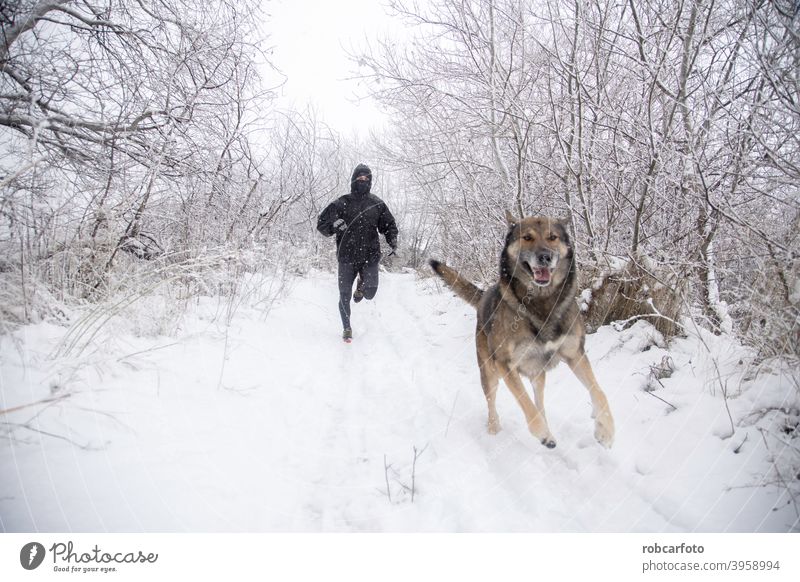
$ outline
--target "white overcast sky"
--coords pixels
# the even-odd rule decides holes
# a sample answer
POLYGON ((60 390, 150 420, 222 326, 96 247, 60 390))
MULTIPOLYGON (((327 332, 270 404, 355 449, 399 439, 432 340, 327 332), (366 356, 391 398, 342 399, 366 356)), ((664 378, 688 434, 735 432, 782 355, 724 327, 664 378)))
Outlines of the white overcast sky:
POLYGON ((379 0, 263 0, 267 19, 265 30, 269 35, 268 44, 274 47, 271 60, 288 77, 277 107, 303 109, 307 103, 315 106, 326 123, 343 134, 349 135, 355 131, 365 136, 370 126, 381 124, 382 117, 371 100, 356 98, 365 94, 363 84, 346 78, 354 76, 356 68, 346 54, 363 46, 366 38, 375 39, 391 30, 392 23, 379 0))

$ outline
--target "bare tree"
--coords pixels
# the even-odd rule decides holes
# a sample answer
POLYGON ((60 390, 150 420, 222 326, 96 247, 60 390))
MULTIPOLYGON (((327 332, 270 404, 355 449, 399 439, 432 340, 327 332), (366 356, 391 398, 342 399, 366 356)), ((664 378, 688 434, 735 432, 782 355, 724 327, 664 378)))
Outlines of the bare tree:
POLYGON ((247 196, 246 176, 253 176, 252 133, 257 108, 270 94, 259 89, 257 62, 265 60, 251 39, 255 12, 254 4, 222 1, 209 3, 186 0, 107 0, 95 3, 26 1, 4 6, 0 55, 0 134, 2 138, 2 210, 8 226, 0 242, 5 253, 21 244, 20 262, 51 261, 42 273, 51 277, 57 272, 69 291, 88 296, 101 291, 107 274, 122 253, 144 260, 182 250, 194 242, 185 229, 188 220, 195 219, 197 185, 202 181, 204 217, 225 214, 234 199, 247 196), (183 195, 182 215, 165 214, 183 195))
POLYGON ((797 13, 789 1, 628 0, 624 3, 491 0, 438 0, 421 7, 413 3, 392 2, 397 14, 417 26, 411 42, 387 41, 359 57, 379 99, 398 116, 398 132, 384 143, 385 155, 423 195, 420 199, 435 227, 438 250, 458 263, 464 248, 474 249, 466 266, 479 259, 480 271, 493 268, 498 237, 503 233, 498 215, 503 209, 569 216, 579 254, 592 278, 623 259, 630 267, 623 276, 640 280, 625 302, 643 315, 669 322, 690 314, 717 332, 772 328, 759 346, 797 354, 797 294, 798 156, 797 13), (665 289, 662 301, 652 293, 665 289))

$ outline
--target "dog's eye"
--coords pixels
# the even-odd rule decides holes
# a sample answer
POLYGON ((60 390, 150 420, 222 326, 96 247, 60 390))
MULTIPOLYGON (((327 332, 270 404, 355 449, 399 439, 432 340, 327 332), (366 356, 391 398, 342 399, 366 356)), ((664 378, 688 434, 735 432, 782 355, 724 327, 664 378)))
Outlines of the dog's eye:
POLYGON ((521 238, 526 241, 532 241, 533 239, 533 238, 530 234, 526 234, 521 238))
POLYGON ((547 240, 552 242, 558 240, 558 236, 555 234, 551 233, 548 238, 549 239, 547 240))

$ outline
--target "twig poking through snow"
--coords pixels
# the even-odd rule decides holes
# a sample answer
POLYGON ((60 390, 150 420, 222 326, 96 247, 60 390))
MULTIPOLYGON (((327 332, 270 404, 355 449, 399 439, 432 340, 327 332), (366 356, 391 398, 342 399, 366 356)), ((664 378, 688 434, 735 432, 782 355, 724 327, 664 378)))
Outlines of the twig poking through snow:
POLYGON ((3 410, 0 410, 0 415, 4 415, 34 406, 50 403, 62 400, 71 396, 71 393, 67 393, 59 396, 42 399, 37 401, 3 410))
POLYGON ((456 394, 446 426, 444 436, 447 437, 449 429, 455 410, 456 405, 460 392, 460 391, 456 393, 456 394))
POLYGON ((782 487, 787 493, 790 498, 795 510, 796 515, 800 518, 800 505, 792 490, 791 486, 781 472, 778 465, 778 456, 774 454, 768 443, 767 437, 767 432, 764 428, 757 427, 762 437, 766 449, 771 458, 771 461, 778 481, 782 487))
POLYGON ((391 465, 387 463, 387 457, 384 453, 384 458, 385 478, 387 494, 390 504, 391 502, 391 494, 388 476, 388 472, 391 465))
POLYGON ((426 444, 421 450, 417 450, 416 446, 413 446, 414 456, 412 467, 412 475, 411 500, 413 504, 415 494, 415 471, 417 459, 423 454, 426 449, 427 449, 428 445, 426 444))
POLYGON ((741 451, 741 450, 748 438, 748 434, 745 434, 745 436, 741 443, 736 447, 733 449, 733 453, 738 455, 741 451))
POLYGON ((85 451, 98 451, 103 450, 103 447, 99 447, 91 444, 82 444, 62 435, 56 434, 33 427, 28 424, 3 422, 1 423, 9 427, 23 428, 42 435, 58 439, 63 440, 85 451))
POLYGON ((678 410, 677 407, 660 397, 655 394, 651 391, 645 391, 646 394, 650 395, 659 400, 663 402, 669 406, 674 410, 678 410))

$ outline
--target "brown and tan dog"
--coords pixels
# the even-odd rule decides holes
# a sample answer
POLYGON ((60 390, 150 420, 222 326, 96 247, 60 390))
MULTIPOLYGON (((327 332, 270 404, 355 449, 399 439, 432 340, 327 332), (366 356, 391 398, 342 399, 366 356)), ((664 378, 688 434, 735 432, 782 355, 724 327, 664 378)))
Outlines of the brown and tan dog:
POLYGON ((575 300, 577 281, 574 253, 564 222, 546 217, 531 217, 519 220, 507 213, 509 228, 500 262, 500 280, 485 292, 440 261, 430 260, 432 268, 456 294, 477 309, 476 347, 482 386, 488 403, 488 430, 493 435, 501 429, 495 402, 499 379, 503 379, 523 410, 530 432, 548 448, 557 446, 545 418, 543 399, 546 371, 565 361, 590 393, 595 421, 595 438, 604 446, 611 447, 614 437, 614 423, 606 397, 598 384, 584 351, 585 329, 575 300), (522 381, 522 376, 528 377, 533 386, 535 404, 530 398, 522 381))

